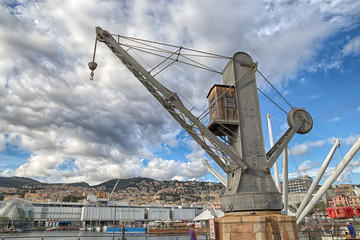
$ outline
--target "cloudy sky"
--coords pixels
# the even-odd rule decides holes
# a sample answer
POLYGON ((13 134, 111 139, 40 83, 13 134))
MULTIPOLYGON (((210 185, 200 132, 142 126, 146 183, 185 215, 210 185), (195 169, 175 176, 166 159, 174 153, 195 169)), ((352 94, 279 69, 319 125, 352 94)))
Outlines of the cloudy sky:
MULTIPOLYGON (((334 156, 332 167, 337 164, 360 135, 359 121, 360 117, 360 0, 305 0, 295 1, 273 0, 201 0, 197 1, 143 0, 106 0, 45 0, 41 1, 21 0, 2 0, 0 7, 0 175, 30 177, 46 182, 73 182, 84 181, 94 184, 111 179, 140 176, 158 179, 182 179, 215 180, 202 163, 202 159, 207 158, 216 167, 211 160, 109 50, 103 43, 97 45, 96 61, 99 65, 93 81, 89 80, 88 62, 92 59, 96 25, 117 34, 167 43, 219 54, 230 57, 238 51, 248 52, 258 64, 258 68, 293 106, 305 108, 312 115, 314 122, 313 130, 307 135, 297 135, 290 144, 289 169, 290 178, 303 174, 315 175, 332 146, 334 137, 341 139, 341 146, 334 156)), ((195 108, 194 113, 199 114, 207 108, 206 94, 214 83, 221 83, 221 75, 177 64, 158 75, 159 81, 178 93, 189 108, 195 108)), ((260 102, 266 150, 270 149, 266 121, 266 113, 271 115, 275 140, 287 129, 286 114, 261 94, 260 102)), ((286 111, 290 110, 288 106, 264 80, 257 74, 258 86, 286 111)), ((357 154, 345 180, 360 183, 357 154)), ((227 61, 204 60, 221 72, 227 61)), ((146 65, 150 58, 135 55, 146 65)))

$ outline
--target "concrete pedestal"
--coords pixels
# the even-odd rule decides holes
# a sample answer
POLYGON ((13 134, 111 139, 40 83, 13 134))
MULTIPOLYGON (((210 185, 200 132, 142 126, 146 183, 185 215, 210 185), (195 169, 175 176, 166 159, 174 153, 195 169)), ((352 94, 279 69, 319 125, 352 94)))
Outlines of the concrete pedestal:
POLYGON ((295 216, 286 216, 277 211, 275 212, 270 211, 268 212, 252 212, 254 214, 241 212, 242 213, 228 213, 223 217, 215 219, 216 240, 239 240, 243 239, 250 240, 254 239, 259 240, 298 240, 299 238, 295 216))

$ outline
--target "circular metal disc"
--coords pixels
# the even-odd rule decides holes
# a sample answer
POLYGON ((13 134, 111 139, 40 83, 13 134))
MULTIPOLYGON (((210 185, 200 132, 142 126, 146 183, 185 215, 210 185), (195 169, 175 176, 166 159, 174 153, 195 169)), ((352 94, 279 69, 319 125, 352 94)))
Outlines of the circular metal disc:
POLYGON ((297 132, 297 133, 301 134, 305 134, 309 132, 312 129, 313 125, 313 121, 311 116, 305 109, 299 108, 294 108, 288 113, 287 120, 290 127, 291 128, 295 128, 296 124, 300 121, 304 121, 304 122, 301 126, 297 132))

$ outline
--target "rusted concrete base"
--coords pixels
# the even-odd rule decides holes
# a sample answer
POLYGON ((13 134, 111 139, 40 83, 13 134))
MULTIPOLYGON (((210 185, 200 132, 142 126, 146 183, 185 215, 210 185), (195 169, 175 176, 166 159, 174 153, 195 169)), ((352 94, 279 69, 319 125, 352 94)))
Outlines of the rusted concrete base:
POLYGON ((293 216, 286 216, 277 211, 273 212, 253 212, 253 214, 241 212, 242 213, 228 213, 223 217, 215 219, 216 240, 232 240, 243 239, 249 240, 253 239, 260 240, 298 240, 299 238, 296 222, 296 218, 293 216))

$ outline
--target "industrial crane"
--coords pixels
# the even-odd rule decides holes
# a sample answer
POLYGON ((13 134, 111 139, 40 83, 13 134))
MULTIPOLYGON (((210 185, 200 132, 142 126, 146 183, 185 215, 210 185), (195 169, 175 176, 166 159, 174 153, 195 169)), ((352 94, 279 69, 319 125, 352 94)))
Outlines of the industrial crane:
MULTIPOLYGON (((96 26, 96 40, 105 43, 109 48, 144 86, 181 126, 223 170, 227 175, 226 190, 222 198, 222 211, 229 212, 263 210, 273 210, 278 211, 283 208, 280 194, 275 185, 270 173, 270 169, 289 142, 295 133, 306 134, 311 130, 313 122, 310 114, 302 108, 292 108, 287 117, 289 128, 267 153, 265 153, 255 75, 257 64, 253 62, 250 56, 243 52, 236 53, 227 65, 223 73, 224 85, 219 87, 228 86, 234 88, 235 94, 238 98, 234 104, 238 111, 237 121, 231 131, 226 131, 221 123, 213 125, 211 129, 205 125, 185 107, 178 95, 165 87, 158 81, 128 53, 108 31, 96 26), (225 131, 231 139, 226 143, 219 138, 225 131)), ((91 80, 97 65, 93 59, 88 65, 91 71, 91 80)))

